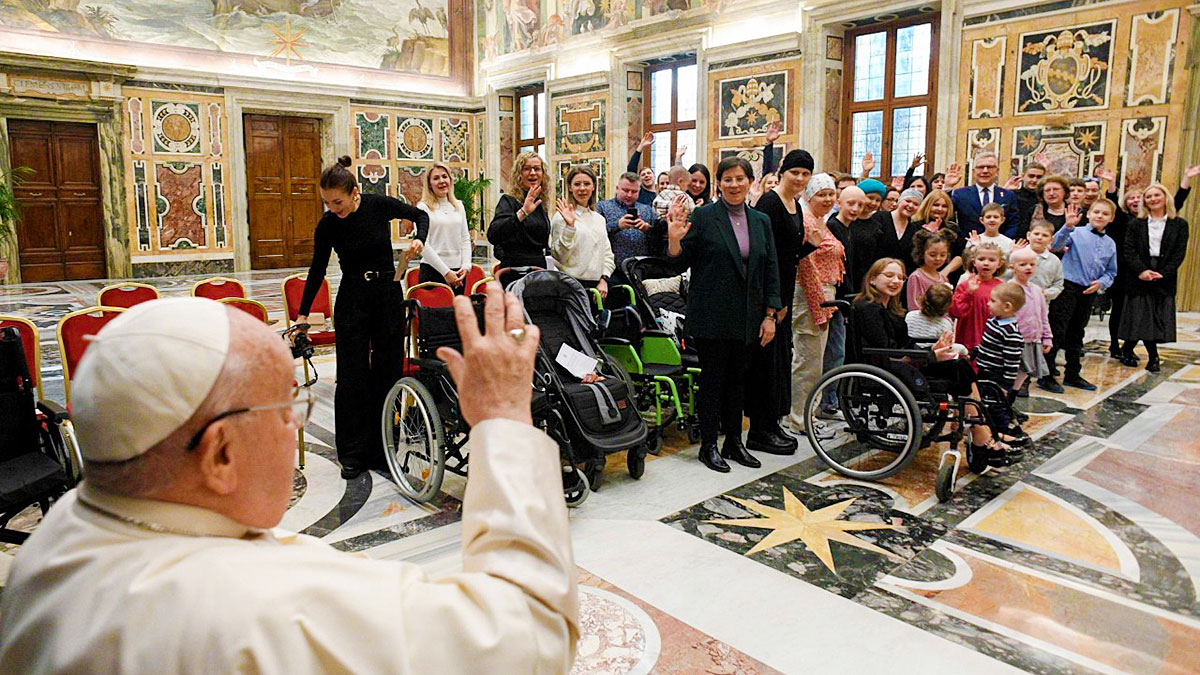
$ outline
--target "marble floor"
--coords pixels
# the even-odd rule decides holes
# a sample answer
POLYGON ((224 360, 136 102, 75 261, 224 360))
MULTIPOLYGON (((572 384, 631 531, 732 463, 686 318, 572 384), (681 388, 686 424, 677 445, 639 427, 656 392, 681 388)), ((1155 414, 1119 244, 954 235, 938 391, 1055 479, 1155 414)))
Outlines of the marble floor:
MULTIPOLYGON (((717 474, 704 469, 683 434, 668 432, 663 454, 649 457, 643 479, 629 478, 622 457, 611 457, 600 489, 571 514, 578 578, 582 586, 583 632, 575 673, 973 672, 1104 673, 1200 673, 1200 314, 1180 315, 1180 341, 1164 349, 1160 374, 1123 366, 1107 356, 1107 331, 1097 318, 1089 328, 1084 374, 1099 390, 1056 395, 1036 389, 1018 404, 1031 418, 1026 428, 1037 441, 1021 465, 960 478, 953 501, 938 504, 932 490, 938 452, 924 450, 908 468, 882 483, 855 482, 829 472, 806 446, 793 457, 764 456, 762 469, 717 474)), ((386 476, 372 472, 348 482, 339 479, 332 428, 332 396, 337 364, 330 352, 316 358, 318 406, 307 430, 307 466, 297 471, 295 497, 282 525, 320 537, 341 550, 420 564, 432 575, 452 574, 459 566, 461 480, 448 477, 442 495, 427 505, 408 502, 386 476)), ((0 287, 0 312, 30 316, 41 327, 48 398, 61 400, 61 373, 53 348, 53 322, 65 312, 92 304, 99 282, 0 287)), ((279 272, 241 275, 251 293, 279 317, 279 272)), ((151 280, 167 294, 186 293, 192 279, 151 280)), ((17 549, 0 548, 0 577, 17 549)), ((36 527, 36 512, 21 519, 36 527)))

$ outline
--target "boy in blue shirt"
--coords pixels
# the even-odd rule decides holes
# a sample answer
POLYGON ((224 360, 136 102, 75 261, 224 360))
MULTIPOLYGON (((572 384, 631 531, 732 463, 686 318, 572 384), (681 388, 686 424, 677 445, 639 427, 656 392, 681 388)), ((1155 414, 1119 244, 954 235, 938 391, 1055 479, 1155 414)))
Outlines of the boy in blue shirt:
POLYGON ((1095 390, 1096 386, 1080 376, 1084 333, 1096 293, 1111 286, 1117 273, 1117 252, 1115 243, 1104 231, 1115 215, 1117 206, 1107 199, 1097 199, 1087 212, 1088 226, 1080 227, 1081 214, 1077 206, 1071 205, 1067 211, 1065 224, 1055 235, 1051 244, 1051 251, 1063 253, 1062 261, 1064 282, 1062 293, 1049 305, 1049 316, 1053 338, 1053 346, 1047 357, 1050 374, 1037 380, 1039 387, 1060 394, 1063 390, 1056 380, 1057 370, 1055 359, 1060 348, 1066 352, 1066 362, 1063 384, 1086 390, 1095 390))

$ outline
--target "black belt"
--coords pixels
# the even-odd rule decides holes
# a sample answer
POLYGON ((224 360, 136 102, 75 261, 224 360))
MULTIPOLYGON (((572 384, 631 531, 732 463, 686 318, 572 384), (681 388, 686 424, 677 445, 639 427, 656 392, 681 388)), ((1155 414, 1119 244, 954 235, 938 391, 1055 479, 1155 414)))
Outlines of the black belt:
POLYGON ((370 282, 375 281, 393 281, 396 272, 392 270, 369 270, 362 272, 345 272, 342 276, 356 281, 359 280, 370 282))

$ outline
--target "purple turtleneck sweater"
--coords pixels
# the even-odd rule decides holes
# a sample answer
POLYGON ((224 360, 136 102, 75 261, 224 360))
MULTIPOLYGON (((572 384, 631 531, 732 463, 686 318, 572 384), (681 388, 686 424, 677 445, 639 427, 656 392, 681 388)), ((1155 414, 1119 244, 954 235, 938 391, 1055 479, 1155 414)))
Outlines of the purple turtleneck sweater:
POLYGON ((737 241, 743 263, 748 262, 750 251, 750 247, 747 216, 745 208, 745 202, 735 205, 721 199, 727 210, 734 234, 737 241))

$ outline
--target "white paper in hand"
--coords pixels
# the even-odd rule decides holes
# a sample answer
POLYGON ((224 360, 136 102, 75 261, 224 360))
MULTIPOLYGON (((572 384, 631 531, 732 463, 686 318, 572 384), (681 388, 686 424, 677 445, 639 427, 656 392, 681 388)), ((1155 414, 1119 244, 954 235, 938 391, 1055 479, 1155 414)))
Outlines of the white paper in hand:
POLYGON ((587 374, 595 372, 598 363, 596 359, 590 357, 567 344, 563 342, 556 357, 556 362, 563 367, 574 376, 581 379, 587 374))

